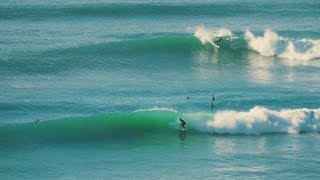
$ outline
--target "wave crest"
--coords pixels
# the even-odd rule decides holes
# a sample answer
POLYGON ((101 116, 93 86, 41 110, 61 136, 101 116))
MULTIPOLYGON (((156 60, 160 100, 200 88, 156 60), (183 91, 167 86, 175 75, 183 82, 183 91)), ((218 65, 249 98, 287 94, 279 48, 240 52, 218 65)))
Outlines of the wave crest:
POLYGON ((262 37, 257 36, 257 37, 251 32, 247 30, 245 34, 245 35, 248 40, 249 47, 258 52, 262 55, 265 56, 271 56, 275 55, 276 51, 276 46, 277 42, 279 39, 278 35, 274 32, 272 32, 269 28, 268 31, 267 29, 262 37))
MULTIPOLYGON (((216 133, 223 134, 253 134, 276 133, 289 133, 312 132, 320 132, 320 109, 309 109, 305 108, 299 109, 285 109, 278 111, 268 109, 264 107, 257 106, 246 112, 242 111, 236 111, 230 110, 222 111, 218 112, 212 116, 211 115, 211 119, 208 119, 199 123, 194 124, 194 128, 202 132, 216 133)), ((210 118, 207 113, 207 115, 200 115, 204 118, 210 118)))
POLYGON ((209 29, 199 25, 193 35, 199 39, 202 44, 213 44, 215 38, 220 36, 224 37, 225 42, 220 45, 226 48, 232 48, 234 43, 238 42, 246 41, 245 43, 241 43, 245 48, 249 50, 253 50, 257 52, 263 56, 275 56, 288 59, 303 60, 311 60, 320 58, 320 40, 302 39, 291 39, 282 37, 275 32, 270 29, 265 30, 264 34, 261 36, 254 35, 251 31, 247 30, 244 34, 245 38, 239 37, 234 37, 233 33, 228 29, 224 28, 218 29, 209 29))
POLYGON ((320 57, 320 40, 305 40, 301 42, 304 42, 308 44, 311 44, 311 48, 304 52, 299 52, 295 46, 293 42, 289 42, 287 47, 285 51, 279 55, 281 57, 291 59, 299 59, 304 60, 319 59, 320 57))
POLYGON ((12 145, 16 146, 32 144, 51 143, 80 142, 83 141, 118 140, 122 139, 125 140, 138 138, 137 139, 149 138, 152 135, 159 135, 159 136, 170 133, 173 129, 169 127, 176 124, 177 117, 178 115, 172 110, 164 110, 159 109, 155 110, 141 110, 137 112, 112 113, 103 115, 84 117, 76 117, 61 119, 45 121, 37 123, 33 122, 20 124, 9 124, 0 126, 0 145, 12 145))
POLYGON ((320 58, 320 40, 308 40, 304 39, 296 40, 291 40, 280 36, 276 33, 269 29, 265 31, 263 36, 256 36, 248 30, 246 31, 245 36, 248 41, 249 47, 260 54, 264 56, 276 56, 289 59, 309 60, 316 59, 320 58), (285 48, 281 48, 282 45, 285 48))
POLYGON ((216 37, 231 36, 233 35, 231 31, 229 29, 223 28, 215 30, 211 30, 206 28, 203 26, 199 26, 195 32, 194 34, 202 43, 203 44, 209 43, 213 44, 213 39, 216 37))

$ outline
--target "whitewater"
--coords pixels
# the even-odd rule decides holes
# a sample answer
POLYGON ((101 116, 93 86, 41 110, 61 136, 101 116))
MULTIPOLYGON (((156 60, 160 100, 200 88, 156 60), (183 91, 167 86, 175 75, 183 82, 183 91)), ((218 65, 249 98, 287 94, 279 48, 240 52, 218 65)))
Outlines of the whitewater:
POLYGON ((232 45, 238 43, 237 41, 242 41, 243 47, 249 50, 253 50, 263 56, 274 56, 301 61, 319 59, 320 57, 319 51, 320 47, 320 39, 292 39, 279 36, 278 34, 269 29, 265 30, 263 36, 255 36, 250 30, 246 30, 243 36, 233 36, 233 34, 230 30, 225 28, 212 30, 201 26, 196 29, 194 35, 204 44, 209 43, 214 44, 213 39, 217 37, 225 37, 229 43, 227 47, 232 48, 232 45))
POLYGON ((218 0, 172 1, 146 0, 129 1, 125 0, 69 1, 55 0, 48 2, 36 0, 22 0, 13 2, 0 2, 0 179, 155 179, 273 179, 319 179, 320 149, 319 139, 320 125, 320 30, 319 22, 320 3, 316 1, 289 0, 285 1, 249 0, 218 0), (180 118, 186 121, 186 131, 181 131, 180 118), (223 38, 221 42, 216 42, 219 36, 223 38), (213 44, 218 44, 220 48, 216 48, 213 44))

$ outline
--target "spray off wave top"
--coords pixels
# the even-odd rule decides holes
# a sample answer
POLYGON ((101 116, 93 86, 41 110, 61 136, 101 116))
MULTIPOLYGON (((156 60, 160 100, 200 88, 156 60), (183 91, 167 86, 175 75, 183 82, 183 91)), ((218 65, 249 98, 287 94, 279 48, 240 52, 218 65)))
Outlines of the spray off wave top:
POLYGON ((220 111, 214 114, 210 113, 191 113, 185 115, 186 119, 191 121, 193 128, 200 132, 208 133, 227 134, 255 134, 278 133, 298 133, 303 132, 316 133, 320 131, 320 109, 309 109, 305 108, 299 109, 291 109, 271 110, 267 108, 259 106, 257 106, 247 111, 236 111, 232 110, 220 111))
MULTIPOLYGON (((263 56, 277 56, 282 58, 302 60, 320 59, 320 40, 302 39, 293 39, 285 38, 280 36, 275 32, 269 29, 267 29, 262 36, 257 36, 253 34, 250 30, 247 30, 244 35, 244 39, 247 44, 247 48, 253 50, 263 56)), ((201 44, 213 43, 215 38, 219 36, 224 36, 230 45, 235 41, 239 41, 240 37, 234 37, 232 32, 228 29, 225 28, 213 30, 201 26, 196 29, 194 35, 203 43, 201 44)))

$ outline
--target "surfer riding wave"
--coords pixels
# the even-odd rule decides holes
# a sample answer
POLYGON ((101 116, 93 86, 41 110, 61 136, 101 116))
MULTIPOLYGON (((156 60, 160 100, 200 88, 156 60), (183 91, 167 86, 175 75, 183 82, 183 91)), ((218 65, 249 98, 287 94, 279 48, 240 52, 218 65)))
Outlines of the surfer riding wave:
POLYGON ((186 130, 186 126, 185 128, 186 122, 181 118, 179 118, 181 125, 182 129, 185 130, 186 130))

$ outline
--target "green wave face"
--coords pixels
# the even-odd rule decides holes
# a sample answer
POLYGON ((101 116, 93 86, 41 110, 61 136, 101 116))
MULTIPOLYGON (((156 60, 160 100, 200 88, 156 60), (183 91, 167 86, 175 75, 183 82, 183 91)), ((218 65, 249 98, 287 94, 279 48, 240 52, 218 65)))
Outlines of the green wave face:
MULTIPOLYGON (((15 54, 9 61, 0 61, 0 71, 6 74, 54 74, 62 72, 68 72, 73 71, 80 72, 87 69, 101 70, 116 69, 123 68, 125 65, 129 67, 135 68, 144 64, 148 64, 152 67, 158 67, 160 68, 168 63, 176 64, 181 67, 185 65, 186 59, 190 59, 194 53, 214 53, 214 46, 210 44, 202 44, 199 39, 192 35, 173 35, 171 36, 165 36, 135 39, 131 40, 126 40, 111 42, 106 42, 95 44, 89 44, 80 46, 60 48, 37 52, 23 52, 20 54, 15 54), (159 60, 163 63, 158 63, 159 60)), ((219 44, 223 49, 222 53, 239 55, 248 51, 246 39, 241 38, 235 39, 225 38, 223 44, 219 44)))
POLYGON ((70 118, 39 122, 33 122, 22 124, 15 124, 5 125, 0 127, 0 144, 14 146, 37 144, 66 143, 88 141, 121 140, 144 139, 149 138, 152 136, 162 136, 169 133, 176 133, 175 127, 179 127, 177 121, 176 122, 178 116, 175 112, 165 111, 144 111, 140 112, 118 113, 89 117, 70 118))

